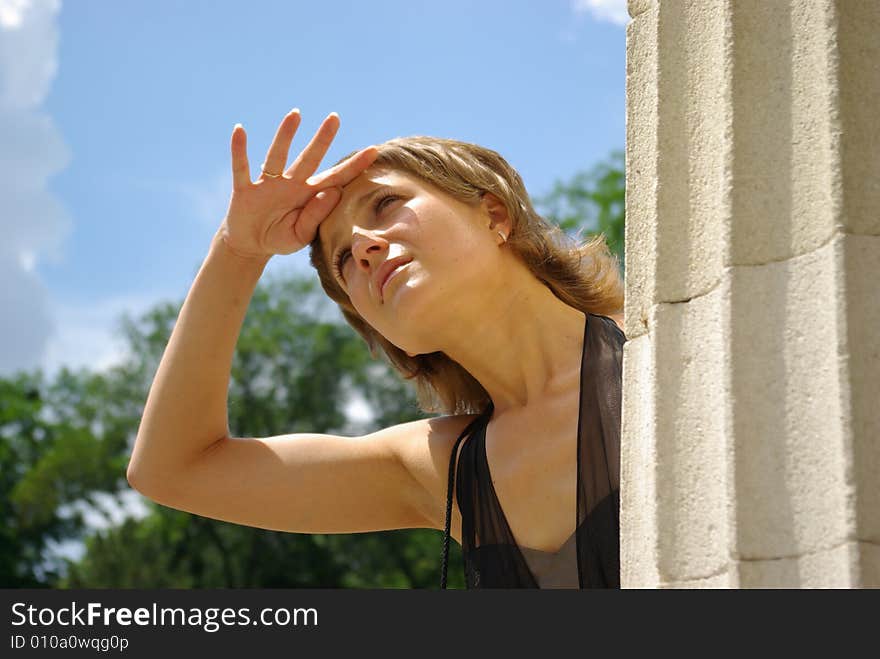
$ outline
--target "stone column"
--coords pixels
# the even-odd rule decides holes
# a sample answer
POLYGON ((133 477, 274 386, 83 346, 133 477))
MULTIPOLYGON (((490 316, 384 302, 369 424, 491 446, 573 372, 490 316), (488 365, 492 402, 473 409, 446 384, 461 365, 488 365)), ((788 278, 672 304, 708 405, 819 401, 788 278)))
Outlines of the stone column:
POLYGON ((874 0, 629 0, 627 35, 626 280, 621 506, 622 587, 880 587, 880 2, 874 0))

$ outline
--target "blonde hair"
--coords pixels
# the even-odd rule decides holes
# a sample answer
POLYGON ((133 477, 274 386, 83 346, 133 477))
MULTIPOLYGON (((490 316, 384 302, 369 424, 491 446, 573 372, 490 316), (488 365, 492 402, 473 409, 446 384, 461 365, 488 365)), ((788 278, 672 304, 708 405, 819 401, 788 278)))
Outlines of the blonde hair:
MULTIPOLYGON (((432 184, 463 203, 476 204, 484 192, 491 192, 503 201, 510 217, 512 227, 506 244, 539 280, 543 283, 564 303, 585 313, 615 315, 623 311, 624 291, 618 256, 608 250, 604 234, 598 234, 586 242, 569 236, 558 227, 535 212, 520 175, 496 151, 473 144, 456 140, 425 136, 396 137, 378 146, 379 153, 371 168, 402 172, 432 184)), ((482 413, 490 401, 487 391, 469 372, 441 351, 411 357, 375 330, 359 314, 325 262, 318 234, 310 245, 310 263, 317 270, 323 290, 339 307, 344 318, 365 340, 373 357, 377 359, 377 349, 381 348, 388 362, 406 379, 414 381, 419 408, 426 412, 446 414, 482 413)))

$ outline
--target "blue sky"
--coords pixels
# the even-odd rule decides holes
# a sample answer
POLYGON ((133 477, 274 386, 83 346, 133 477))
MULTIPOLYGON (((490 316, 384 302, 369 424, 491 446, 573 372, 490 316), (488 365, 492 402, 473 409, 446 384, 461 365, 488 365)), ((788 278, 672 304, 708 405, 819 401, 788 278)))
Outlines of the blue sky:
MULTIPOLYGON (((125 310, 137 314, 162 299, 183 299, 225 210, 230 188, 228 141, 234 123, 241 122, 248 131, 250 161, 255 174, 281 117, 292 107, 302 108, 303 122, 290 153, 293 159, 329 111, 339 112, 342 125, 324 167, 350 151, 400 135, 427 134, 472 141, 497 150, 520 172, 531 194, 544 195, 554 183, 594 164, 625 145, 625 0, 484 0, 336 2, 252 1, 0 0, 0 244, 1 300, 4 320, 0 333, 0 374, 41 366, 51 372, 62 364, 103 369, 122 357, 122 346, 114 336, 115 319, 125 310)), ((311 273, 304 253, 272 259, 268 272, 295 269, 311 273)))

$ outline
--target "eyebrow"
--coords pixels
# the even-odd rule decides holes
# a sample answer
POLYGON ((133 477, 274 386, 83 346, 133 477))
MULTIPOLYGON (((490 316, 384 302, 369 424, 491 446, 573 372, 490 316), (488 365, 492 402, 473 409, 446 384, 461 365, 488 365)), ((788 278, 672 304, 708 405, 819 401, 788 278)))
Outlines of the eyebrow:
MULTIPOLYGON (((380 192, 390 186, 386 184, 377 184, 377 187, 363 194, 354 204, 354 213, 359 214, 362 208, 374 197, 380 192)), ((332 270, 333 266, 332 260, 336 245, 339 239, 341 231, 330 235, 328 243, 328 263, 332 270)))

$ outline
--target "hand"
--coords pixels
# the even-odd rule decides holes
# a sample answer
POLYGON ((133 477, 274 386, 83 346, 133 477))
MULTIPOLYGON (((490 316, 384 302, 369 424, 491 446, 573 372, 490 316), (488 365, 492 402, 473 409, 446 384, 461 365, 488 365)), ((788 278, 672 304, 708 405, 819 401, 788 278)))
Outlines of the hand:
POLYGON ((251 182, 244 129, 239 123, 233 130, 231 141, 233 188, 227 213, 218 231, 218 235, 234 253, 247 258, 266 258, 276 254, 291 254, 301 249, 314 239, 319 225, 331 212, 341 198, 341 189, 371 165, 379 151, 375 146, 366 147, 338 165, 312 176, 326 153, 339 127, 339 116, 333 112, 324 120, 312 139, 290 167, 284 171, 291 142, 301 121, 299 109, 293 109, 281 121, 262 168, 269 173, 282 173, 282 178, 274 178, 262 173, 256 182, 251 182))

